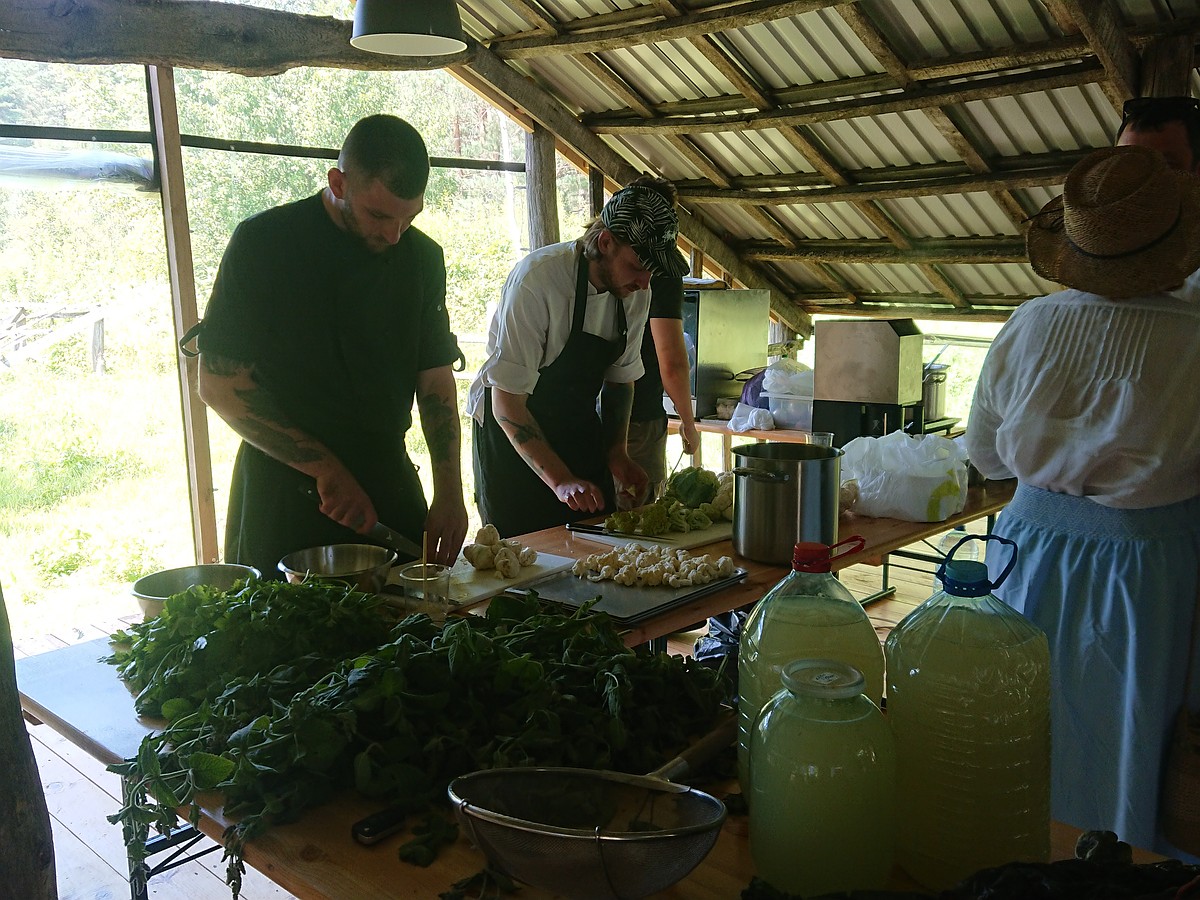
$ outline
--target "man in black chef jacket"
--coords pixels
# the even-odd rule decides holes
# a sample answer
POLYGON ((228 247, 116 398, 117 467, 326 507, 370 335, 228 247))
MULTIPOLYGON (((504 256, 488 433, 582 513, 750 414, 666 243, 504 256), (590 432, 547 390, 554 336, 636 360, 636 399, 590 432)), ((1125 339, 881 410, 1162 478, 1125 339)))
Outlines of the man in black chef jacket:
POLYGON ((425 144, 413 126, 393 116, 375 115, 360 120, 347 135, 336 166, 328 171, 326 188, 313 196, 257 214, 238 225, 224 254, 204 319, 198 327, 199 394, 242 438, 233 472, 225 539, 225 560, 256 566, 268 578, 286 554, 316 545, 363 542, 362 536, 380 519, 418 543, 427 532, 429 559, 449 565, 458 556, 468 525, 461 484, 459 418, 451 365, 460 357, 445 305, 446 275, 441 247, 410 224, 422 208, 429 167, 425 144), (435 493, 430 505, 404 446, 415 396, 430 455, 435 493))
POLYGON ((677 247, 678 227, 673 186, 661 179, 643 176, 615 193, 580 239, 546 246, 528 255, 510 273, 489 329, 487 358, 471 388, 467 407, 473 419, 473 457, 477 501, 483 521, 493 523, 505 537, 559 525, 615 508, 615 484, 636 496, 645 490, 646 474, 628 455, 626 443, 633 384, 643 373, 641 342, 650 304, 650 276, 681 277, 689 266, 677 247))

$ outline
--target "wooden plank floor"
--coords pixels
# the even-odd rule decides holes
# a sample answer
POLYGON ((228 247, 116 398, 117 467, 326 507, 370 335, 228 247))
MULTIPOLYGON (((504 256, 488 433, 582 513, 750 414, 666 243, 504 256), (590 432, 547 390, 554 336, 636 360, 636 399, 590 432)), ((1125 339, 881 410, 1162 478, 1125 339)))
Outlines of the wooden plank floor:
MULTIPOLYGON (((60 900, 118 900, 128 896, 127 870, 120 829, 105 819, 119 808, 120 778, 44 725, 29 724, 28 728, 52 820, 60 900)), ((907 613, 934 593, 933 564, 894 558, 888 576, 897 593, 866 607, 882 640, 907 613)), ((224 882, 224 865, 219 851, 154 877, 149 883, 149 896, 158 900, 227 900, 231 895, 224 882)), ((17 658, 100 637, 137 620, 135 615, 121 619, 67 626, 52 634, 16 641, 17 658)), ((842 570, 840 578, 855 596, 861 599, 881 589, 882 567, 861 565, 842 570)), ((248 867, 241 896, 250 900, 287 900, 293 896, 248 867)), ((689 655, 701 630, 673 635, 668 641, 668 652, 689 655)), ((942 536, 904 549, 933 554, 942 536)), ((971 533, 981 533, 987 524, 981 520, 966 529, 971 533)), ((213 846, 206 838, 201 846, 213 846)))

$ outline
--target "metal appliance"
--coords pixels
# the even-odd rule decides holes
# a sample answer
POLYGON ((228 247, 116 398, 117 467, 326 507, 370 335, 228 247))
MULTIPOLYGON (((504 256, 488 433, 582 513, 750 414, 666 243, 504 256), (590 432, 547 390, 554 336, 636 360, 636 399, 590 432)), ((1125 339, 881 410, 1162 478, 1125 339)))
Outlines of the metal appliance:
MULTIPOLYGON (((766 290, 709 290, 685 289, 683 295, 683 328, 691 362, 690 382, 694 417, 714 416, 719 398, 740 396, 743 384, 735 377, 742 372, 766 366, 769 337, 770 292, 766 290)), ((664 395, 664 406, 669 414, 676 414, 672 403, 664 395)))
POLYGON ((923 335, 912 319, 819 320, 814 327, 814 380, 813 431, 833 432, 835 445, 839 447, 858 436, 878 436, 897 430, 919 435, 924 429, 923 396, 923 335))

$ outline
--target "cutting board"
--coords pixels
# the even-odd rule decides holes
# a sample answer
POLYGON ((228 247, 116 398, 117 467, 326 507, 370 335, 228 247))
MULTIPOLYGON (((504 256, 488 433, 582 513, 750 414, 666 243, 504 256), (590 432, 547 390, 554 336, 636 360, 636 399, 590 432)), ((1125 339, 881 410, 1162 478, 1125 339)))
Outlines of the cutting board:
MULTIPOLYGON (((571 568, 575 559, 539 552, 537 561, 532 565, 522 567, 517 577, 509 579, 500 577, 495 570, 476 570, 461 554, 450 571, 450 598, 455 607, 467 606, 496 595, 507 589, 517 587, 528 587, 541 580, 555 575, 571 568)), ((389 577, 389 584, 394 584, 397 570, 393 569, 389 577)))
POLYGON ((605 535, 580 532, 572 532, 575 538, 615 546, 622 546, 629 543, 638 542, 650 545, 661 545, 679 549, 690 549, 719 541, 731 539, 733 522, 726 520, 721 520, 704 529, 690 531, 685 533, 670 532, 658 538, 672 538, 669 542, 641 538, 636 535, 605 535))
POLYGON ((745 569, 737 568, 731 576, 700 585, 673 588, 658 586, 627 586, 608 580, 596 582, 564 572, 530 587, 542 598, 576 607, 599 596, 600 600, 593 609, 608 613, 619 624, 633 624, 670 608, 700 597, 723 590, 741 581, 747 574, 745 569))

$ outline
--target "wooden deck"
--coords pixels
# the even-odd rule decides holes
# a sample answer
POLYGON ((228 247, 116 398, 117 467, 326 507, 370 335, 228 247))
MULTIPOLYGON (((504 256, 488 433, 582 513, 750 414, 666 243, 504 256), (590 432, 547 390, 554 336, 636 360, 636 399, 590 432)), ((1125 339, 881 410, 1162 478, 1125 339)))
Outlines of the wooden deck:
MULTIPOLYGON (((30 724, 28 728, 42 779, 53 828, 60 900, 120 900, 128 895, 125 855, 119 827, 105 820, 119 808, 120 784, 118 776, 44 725, 30 724)), ((149 882, 149 896, 161 900, 228 900, 230 893, 224 882, 224 868, 219 851, 156 876, 149 882)), ((871 604, 867 609, 882 639, 909 612, 934 592, 932 563, 893 559, 889 580, 897 588, 894 596, 871 604)), ((138 619, 132 618, 63 627, 54 633, 17 642, 15 655, 19 658, 106 635, 138 619)), ((880 589, 882 568, 861 564, 841 571, 842 582, 860 599, 880 589)), ((248 867, 241 896, 248 900, 285 899, 294 897, 248 867)), ((669 653, 690 654, 699 631, 675 635, 668 640, 669 653)), ((905 549, 932 553, 941 537, 905 549)), ((985 523, 981 521, 967 531, 982 531, 985 523)))

